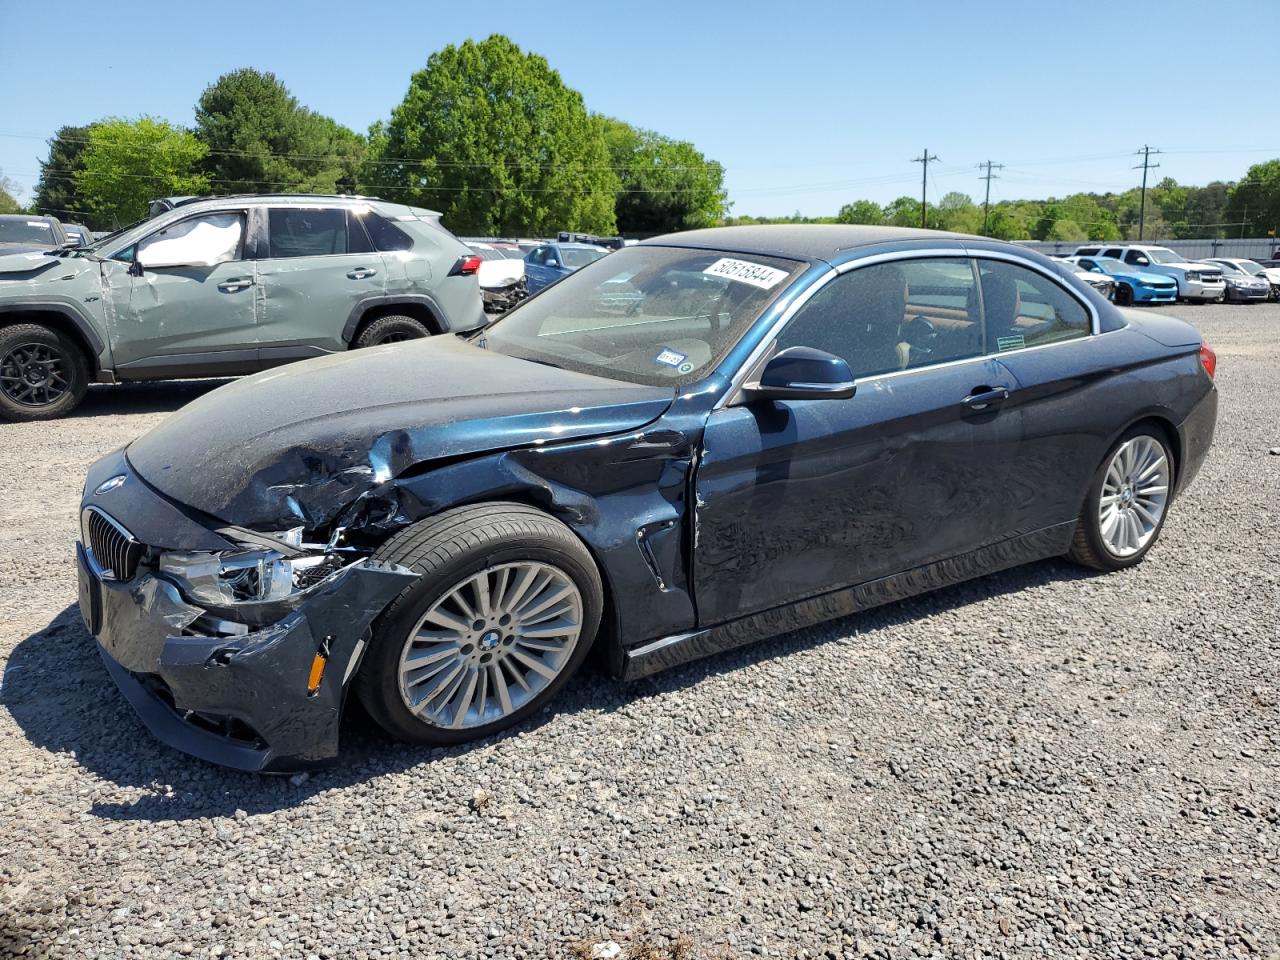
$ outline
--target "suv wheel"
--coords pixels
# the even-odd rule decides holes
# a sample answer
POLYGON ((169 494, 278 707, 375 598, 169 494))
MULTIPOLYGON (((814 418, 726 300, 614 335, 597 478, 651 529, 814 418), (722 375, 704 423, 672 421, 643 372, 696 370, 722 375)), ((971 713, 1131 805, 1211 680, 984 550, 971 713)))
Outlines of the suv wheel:
POLYGON ((374 320, 361 331, 353 345, 357 348, 362 348, 413 339, 425 338, 431 335, 426 326, 421 322, 411 317, 402 315, 387 315, 374 320))
POLYGON ((87 391, 89 375, 85 357, 77 346, 55 331, 38 324, 20 324, 0 329, 0 417, 13 421, 31 421, 52 419, 64 416, 77 406, 87 391))

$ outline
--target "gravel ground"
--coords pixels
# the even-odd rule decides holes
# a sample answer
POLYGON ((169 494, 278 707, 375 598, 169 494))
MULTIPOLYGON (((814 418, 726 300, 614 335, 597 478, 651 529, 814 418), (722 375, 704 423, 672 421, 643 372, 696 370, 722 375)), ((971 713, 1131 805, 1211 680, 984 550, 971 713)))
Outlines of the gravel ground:
POLYGON ((349 718, 339 765, 308 778, 261 778, 224 771, 174 753, 148 736, 105 675, 76 614, 72 556, 76 506, 85 467, 208 387, 198 384, 96 389, 78 416, 55 425, 0 425, 6 453, 0 499, 0 752, 0 955, 31 957, 578 957, 611 940, 629 957, 1108 956, 1280 958, 1280 521, 1280 366, 1280 306, 1169 309, 1199 325, 1219 351, 1222 401, 1217 445, 1190 494, 1176 504, 1159 546, 1136 571, 1096 577, 1061 562, 1041 563, 726 654, 625 688, 597 671, 575 679, 553 711, 507 735, 468 748, 428 751, 391 744, 360 717, 349 718))

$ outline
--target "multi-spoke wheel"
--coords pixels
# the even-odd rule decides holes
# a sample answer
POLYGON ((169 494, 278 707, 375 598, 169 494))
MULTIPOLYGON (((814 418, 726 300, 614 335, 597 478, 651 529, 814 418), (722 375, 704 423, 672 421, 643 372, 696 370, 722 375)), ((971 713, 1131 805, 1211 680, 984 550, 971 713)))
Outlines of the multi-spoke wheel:
POLYGON ((1162 431, 1152 426, 1140 425, 1125 434, 1112 449, 1095 477, 1078 523, 1070 554, 1077 562, 1107 570, 1119 569, 1138 563, 1156 540, 1161 530, 1172 494, 1174 477, 1173 460, 1162 431))
POLYGON ((392 734, 417 742, 448 745, 492 733, 519 721, 552 698, 585 656, 600 619, 602 591, 599 575, 586 548, 568 528, 543 512, 518 504, 479 504, 448 511, 401 531, 377 552, 378 558, 409 566, 421 575, 375 623, 370 649, 358 675, 357 691, 371 714, 392 734))
POLYGON ((84 358, 79 349, 56 332, 40 325, 23 324, 0 328, 0 417, 11 420, 43 420, 64 415, 77 405, 87 389, 88 375, 84 358))

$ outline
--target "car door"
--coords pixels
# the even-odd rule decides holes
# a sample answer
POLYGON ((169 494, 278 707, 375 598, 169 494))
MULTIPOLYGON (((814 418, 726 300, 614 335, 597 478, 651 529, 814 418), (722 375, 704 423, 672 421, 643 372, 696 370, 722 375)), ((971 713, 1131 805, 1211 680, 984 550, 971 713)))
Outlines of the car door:
POLYGON ((266 249, 256 262, 261 301, 260 352, 264 364, 346 349, 341 334, 358 302, 385 293, 386 268, 382 256, 375 250, 360 219, 342 207, 272 205, 262 209, 266 222, 266 249))
POLYGON ((554 261, 554 248, 549 245, 540 245, 530 252, 525 259, 526 284, 530 293, 534 293, 551 283, 554 279, 552 269, 548 264, 549 259, 554 261))
POLYGON ((1010 374, 985 350, 972 262, 959 254, 940 258, 899 259, 857 267, 832 280, 803 305, 777 336, 776 349, 807 345, 845 358, 858 381, 852 398, 729 404, 713 411, 708 421, 696 475, 697 518, 695 572, 699 620, 708 625, 844 586, 869 581, 995 542, 1003 537, 1001 510, 1016 429, 1000 405, 1010 374))
POLYGON ((1120 355, 1110 356, 1106 339, 1096 336, 1093 310, 1047 271, 1029 263, 979 256, 977 263, 980 276, 988 352, 1007 368, 1013 379, 1006 414, 1018 424, 1018 455, 1011 463, 1005 503, 1006 521, 1012 533, 1027 533, 1076 520, 1087 485, 1121 420, 1132 408, 1115 370, 1126 361, 1120 355))
POLYGON ((109 323, 113 356, 118 371, 124 375, 156 375, 181 372, 183 368, 200 373, 239 372, 251 368, 256 359, 257 337, 254 267, 246 257, 247 210, 200 213, 171 222, 111 257, 130 266, 111 270, 107 293, 111 301, 109 323))

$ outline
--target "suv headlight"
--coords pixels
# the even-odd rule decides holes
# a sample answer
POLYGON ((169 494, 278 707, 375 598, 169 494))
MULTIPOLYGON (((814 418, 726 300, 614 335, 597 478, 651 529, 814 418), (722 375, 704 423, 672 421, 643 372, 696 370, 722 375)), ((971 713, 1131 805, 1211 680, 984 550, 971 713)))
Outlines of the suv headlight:
POLYGON ((1194 271, 1188 271, 1186 274, 1186 279, 1190 281, 1199 281, 1201 278, 1201 273, 1194 271))
POLYGON ((333 559, 321 554, 288 558, 272 550, 248 549, 242 551, 206 552, 165 552, 159 559, 159 572, 175 583, 183 594, 194 602, 215 606, 224 606, 236 603, 282 599, 318 581, 333 565, 333 559))

